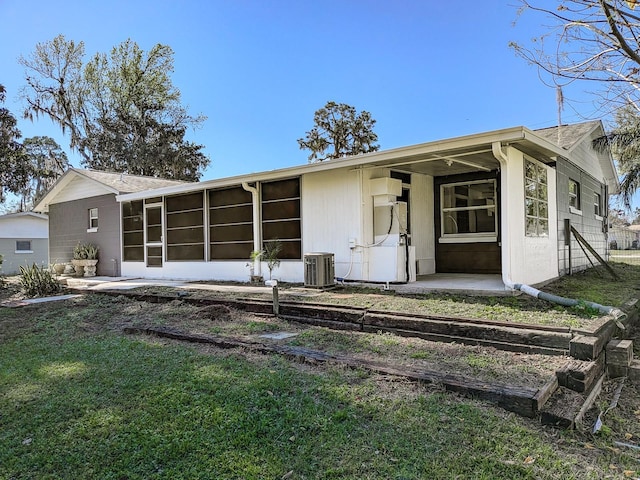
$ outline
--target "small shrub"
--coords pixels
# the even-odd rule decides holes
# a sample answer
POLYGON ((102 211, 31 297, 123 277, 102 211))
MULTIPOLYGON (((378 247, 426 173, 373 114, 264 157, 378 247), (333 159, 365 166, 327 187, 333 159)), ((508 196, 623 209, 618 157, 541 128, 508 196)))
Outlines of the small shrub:
POLYGON ((60 291, 60 286, 49 270, 38 266, 35 263, 28 267, 20 266, 20 281, 24 295, 31 297, 49 295, 60 291))

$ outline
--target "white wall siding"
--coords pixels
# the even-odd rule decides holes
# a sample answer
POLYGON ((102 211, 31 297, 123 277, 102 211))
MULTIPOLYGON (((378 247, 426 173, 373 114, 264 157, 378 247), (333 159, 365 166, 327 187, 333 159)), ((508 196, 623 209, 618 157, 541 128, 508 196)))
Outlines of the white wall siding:
POLYGON ((433 177, 414 173, 411 177, 410 205, 411 219, 411 244, 415 246, 416 256, 416 271, 418 275, 432 274, 435 273, 435 243, 434 204, 433 177))
POLYGON ((362 279, 362 249, 350 249, 350 239, 361 245, 364 240, 362 233, 362 202, 360 192, 362 171, 354 170, 339 170, 311 174, 302 176, 302 195, 303 253, 326 252, 333 253, 335 257, 335 275, 341 279, 348 274, 348 279, 362 279))
POLYGON ((503 269, 508 268, 507 275, 512 283, 535 284, 554 278, 558 275, 556 188, 556 179, 555 170, 546 165, 548 187, 549 237, 536 237, 526 236, 525 231, 524 155, 513 147, 508 149, 509 162, 501 173, 503 177, 502 188, 508 187, 508 204, 501 215, 507 214, 502 217, 503 259, 504 255, 508 255, 508 262, 503 262, 503 269), (508 247, 505 251, 505 242, 508 247))
MULTIPOLYGON (((157 279, 231 281, 250 282, 250 272, 246 261, 221 261, 219 262, 164 262, 163 267, 146 267, 143 262, 122 262, 121 269, 122 275, 128 277, 137 277, 157 279)), ((298 283, 303 281, 303 261, 295 261, 283 260, 278 268, 274 269, 272 278, 285 282, 298 283)), ((262 267, 262 272, 265 279, 270 278, 267 264, 263 262, 262 267)))
POLYGON ((48 238, 48 219, 39 218, 27 215, 10 215, 4 218, 0 218, 0 238, 28 239, 39 238, 48 238))

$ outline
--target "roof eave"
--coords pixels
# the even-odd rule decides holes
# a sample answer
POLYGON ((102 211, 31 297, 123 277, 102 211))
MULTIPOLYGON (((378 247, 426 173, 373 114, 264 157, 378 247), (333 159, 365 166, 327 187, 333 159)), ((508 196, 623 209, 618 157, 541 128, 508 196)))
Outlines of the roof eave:
POLYGON ((339 159, 260 172, 256 172, 195 183, 117 195, 115 200, 122 201, 130 201, 154 196, 169 195, 205 189, 236 185, 246 182, 264 181, 344 168, 357 168, 365 166, 378 166, 385 167, 392 166, 394 160, 400 161, 409 157, 432 154, 441 151, 446 150, 484 145, 489 145, 494 142, 500 142, 506 145, 515 144, 525 141, 536 143, 550 157, 563 154, 560 148, 535 135, 527 128, 521 126, 500 130, 436 141, 353 156, 339 159))

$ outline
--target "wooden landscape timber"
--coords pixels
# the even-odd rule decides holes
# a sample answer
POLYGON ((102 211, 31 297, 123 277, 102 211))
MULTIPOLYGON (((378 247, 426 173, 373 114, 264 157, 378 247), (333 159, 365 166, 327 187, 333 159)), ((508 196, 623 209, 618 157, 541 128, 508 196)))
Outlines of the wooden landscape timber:
POLYGON ((491 402, 509 411, 531 418, 536 416, 557 385, 556 378, 552 379, 541 388, 522 387, 493 382, 487 382, 459 375, 423 370, 418 370, 355 358, 345 355, 336 355, 301 347, 281 345, 269 345, 232 338, 188 333, 173 329, 150 327, 125 327, 124 332, 128 334, 139 334, 150 335, 182 341, 213 345, 219 348, 243 348, 254 352, 279 354, 300 362, 313 364, 331 362, 354 368, 360 368, 381 374, 399 376, 415 381, 440 385, 446 390, 491 402))

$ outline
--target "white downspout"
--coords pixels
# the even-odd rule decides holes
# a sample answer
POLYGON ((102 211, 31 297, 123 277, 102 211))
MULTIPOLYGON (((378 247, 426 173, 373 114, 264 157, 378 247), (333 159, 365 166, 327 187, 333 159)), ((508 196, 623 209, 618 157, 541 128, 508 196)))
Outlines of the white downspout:
MULTIPOLYGON (((249 185, 248 182, 243 182, 242 186, 245 191, 251 192, 252 196, 253 216, 253 238, 254 244, 253 251, 257 252, 261 250, 260 231, 260 207, 258 189, 249 185)), ((261 260, 259 256, 254 259, 254 275, 261 276, 261 260)))
POLYGON ((508 232, 508 209, 509 207, 507 181, 507 166, 508 158, 502 150, 501 142, 492 142, 492 155, 499 161, 501 173, 500 178, 501 193, 500 196, 500 215, 501 237, 502 280, 506 288, 513 289, 514 285, 511 279, 511 261, 510 240, 508 232))

